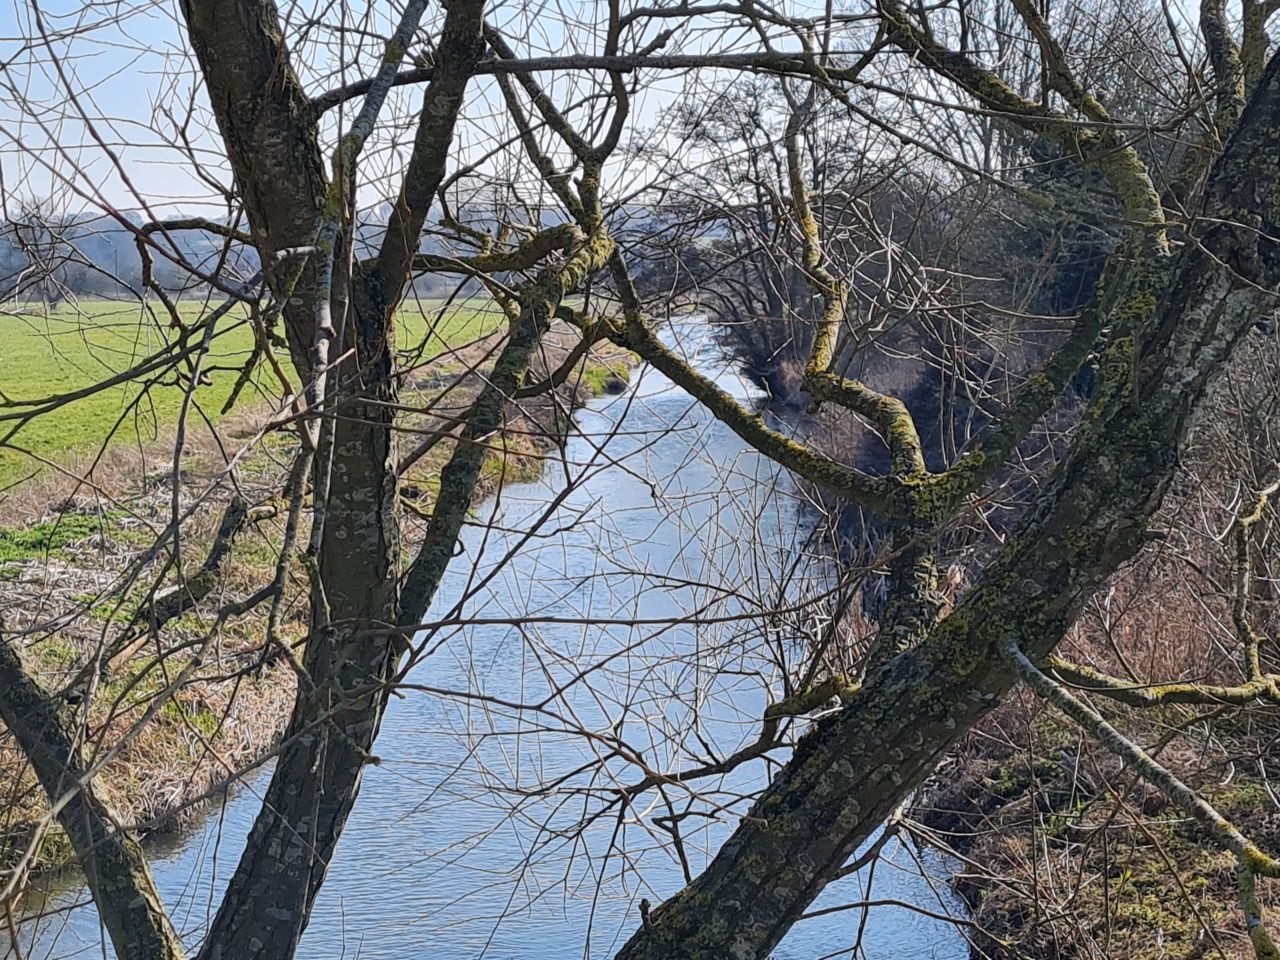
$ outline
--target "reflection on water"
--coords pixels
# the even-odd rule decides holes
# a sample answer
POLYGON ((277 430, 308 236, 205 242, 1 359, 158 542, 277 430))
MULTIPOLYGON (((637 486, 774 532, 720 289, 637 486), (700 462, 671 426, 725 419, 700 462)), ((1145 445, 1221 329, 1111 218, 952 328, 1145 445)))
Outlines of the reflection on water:
MULTIPOLYGON (((530 960, 611 956, 639 922, 638 900, 660 901, 681 887, 685 869, 698 873, 745 809, 743 799, 768 773, 760 761, 692 789, 672 788, 620 813, 612 788, 637 781, 637 766, 609 752, 605 737, 619 738, 652 769, 671 770, 726 756, 754 738, 781 660, 803 657, 751 616, 760 606, 821 591, 827 571, 820 562, 794 564, 804 523, 777 470, 655 373, 643 371, 627 394, 598 400, 579 416, 580 430, 540 482, 510 486, 480 510, 420 637, 427 654, 410 674, 403 697, 392 700, 376 749, 382 763, 371 767, 299 951, 303 958, 491 957, 530 960), (678 830, 683 867, 670 830, 678 830)), ((153 867, 177 925, 196 942, 240 853, 270 771, 263 771, 183 837, 153 848, 153 867)), ((871 958, 967 958, 967 945, 951 925, 896 905, 834 912, 796 925, 775 956, 797 960, 849 955, 857 941, 871 958)), ((831 886, 815 908, 869 900, 913 903, 939 914, 962 909, 940 879, 943 865, 894 841, 876 867, 831 886)), ((26 955, 34 960, 111 956, 82 886, 64 881, 43 903, 44 917, 23 934, 26 955)), ((751 391, 738 377, 718 369, 713 345, 696 337, 699 364, 739 397, 751 391)))

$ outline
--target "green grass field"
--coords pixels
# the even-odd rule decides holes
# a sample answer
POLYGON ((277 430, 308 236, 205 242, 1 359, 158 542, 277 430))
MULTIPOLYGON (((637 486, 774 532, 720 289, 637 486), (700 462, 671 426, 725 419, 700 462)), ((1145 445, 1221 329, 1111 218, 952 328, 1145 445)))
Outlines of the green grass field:
MULTIPOLYGON (((47 309, 42 306, 11 307, 0 312, 0 416, 22 411, 14 402, 37 400, 91 386, 136 365, 167 345, 172 334, 161 309, 155 318, 135 302, 83 301, 78 305, 47 309)), ((32 419, 10 438, 11 418, 0 422, 0 492, 41 471, 41 464, 21 450, 60 463, 77 456, 92 455, 104 442, 136 444, 154 441, 177 422, 184 390, 171 370, 154 383, 134 382, 113 386, 32 419)), ((399 346, 428 358, 494 330, 501 318, 494 310, 452 305, 440 316, 440 302, 408 303, 399 318, 399 346)), ((243 313, 234 312, 223 317, 205 363, 211 382, 200 386, 193 396, 203 414, 216 422, 252 349, 253 335, 243 313)), ((279 386, 262 364, 251 383, 236 400, 238 409, 279 395, 279 386)), ((183 302, 181 308, 185 322, 193 322, 209 309, 199 302, 183 302)), ((287 352, 276 351, 287 369, 287 352)))

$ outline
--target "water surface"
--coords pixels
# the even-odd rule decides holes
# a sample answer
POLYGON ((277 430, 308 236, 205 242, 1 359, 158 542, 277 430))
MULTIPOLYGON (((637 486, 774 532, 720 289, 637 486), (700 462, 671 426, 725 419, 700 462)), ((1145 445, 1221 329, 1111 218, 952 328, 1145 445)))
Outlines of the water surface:
MULTIPOLYGON (((682 886, 684 870, 667 829, 677 823, 685 867, 698 873, 747 807, 744 798, 768 776, 760 761, 690 790, 671 788, 619 816, 606 790, 638 779, 634 758, 610 757, 606 740, 582 732, 618 735, 651 769, 674 770, 725 756, 755 738, 770 689, 777 695, 779 664, 799 662, 804 646, 756 615, 762 602, 790 604, 825 589, 829 572, 821 561, 804 559, 805 516, 794 490, 777 469, 653 371, 641 371, 625 395, 596 400, 577 416, 580 428, 539 482, 511 485, 478 511, 420 637, 426 654, 389 710, 361 793, 298 953, 308 960, 421 957, 532 960, 611 956, 639 922, 639 899, 658 903, 682 886)), ((153 868, 178 927, 196 943, 241 852, 269 772, 265 770, 183 835, 153 845, 153 868)), ((969 951, 955 927, 904 906, 844 910, 797 924, 774 955, 789 960, 858 955, 885 960, 963 960, 969 951)), ((914 904, 934 913, 961 912, 937 859, 890 841, 879 864, 828 888, 815 909, 870 900, 914 904)), ((64 881, 48 895, 45 918, 24 932, 25 955, 33 960, 112 956, 82 885, 64 881)), ((695 337, 696 362, 738 397, 750 397, 750 386, 724 369, 706 335, 695 337)))

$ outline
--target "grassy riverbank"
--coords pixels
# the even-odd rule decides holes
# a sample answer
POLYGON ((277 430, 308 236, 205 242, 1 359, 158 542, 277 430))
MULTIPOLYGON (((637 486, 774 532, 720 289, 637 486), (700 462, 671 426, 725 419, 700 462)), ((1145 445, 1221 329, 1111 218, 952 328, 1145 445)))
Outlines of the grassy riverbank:
MULTIPOLYGON (((273 578, 284 529, 279 495, 294 445, 287 433, 257 438, 266 407, 247 404, 189 443, 179 469, 174 469, 161 422, 157 440, 110 445, 90 484, 47 472, 4 493, 8 507, 0 532, 0 587, 8 635, 21 638, 22 653, 47 689, 65 699, 67 716, 87 732, 86 753, 95 757, 122 745, 99 778, 122 820, 146 832, 179 824, 232 774, 268 752, 278 740, 293 698, 294 672, 282 657, 263 657, 268 604, 228 619, 194 671, 138 735, 130 732, 160 691, 192 663, 192 650, 207 636, 219 609, 253 595, 273 578), (146 630, 181 567, 190 575, 208 554, 234 492, 250 507, 214 588, 164 626, 162 647, 146 630), (145 552, 168 521, 174 503, 197 508, 176 558, 170 549, 149 562, 145 552), (87 668, 112 648, 122 648, 82 703, 87 668), (229 458, 237 458, 235 489, 224 478, 229 458), (121 584, 120 573, 136 566, 136 577, 121 584)), ((444 327, 423 316, 409 325, 410 348, 427 342, 422 358, 408 364, 402 399, 407 407, 402 452, 432 432, 449 427, 474 399, 500 342, 492 316, 471 310, 444 327)), ((593 395, 622 389, 630 363, 629 355, 609 348, 592 351, 557 390, 522 400, 510 410, 504 433, 494 438, 478 495, 490 494, 501 483, 537 477, 572 425, 567 413, 593 395)), ((0 864, 15 862, 29 845, 36 849, 35 870, 64 864, 70 852, 58 828, 44 829, 45 799, 11 740, 0 729, 0 782, 9 785, 0 798, 0 864)), ((448 440, 432 447, 405 477, 406 536, 413 539, 430 511, 438 472, 452 450, 448 440)), ((287 645, 301 641, 306 624, 305 571, 292 564, 279 635, 287 645)), ((532 375, 538 381, 561 366, 578 340, 575 331, 558 325, 549 335, 532 375)), ((54 447, 91 431, 66 423, 43 436, 54 447)))
MULTIPOLYGON (((9 306, 0 315, 0 414, 21 412, 10 402, 26 402, 83 390, 132 368, 176 342, 166 314, 148 312, 136 302, 86 301, 50 309, 40 305, 9 306)), ((112 386, 35 418, 7 438, 14 421, 0 422, 0 492, 46 470, 44 458, 71 469, 84 466, 102 446, 144 446, 161 439, 177 420, 186 388, 167 372, 112 386)), ((397 340, 402 350, 429 358, 463 346, 498 329, 504 319, 495 309, 428 301, 408 302, 398 318, 397 340)), ((222 411, 254 346, 254 335, 244 310, 233 310, 221 320, 203 364, 204 378, 192 397, 199 406, 192 419, 217 425, 228 415, 222 411)), ((260 405, 281 392, 268 364, 260 364, 239 397, 237 409, 260 405)), ((198 300, 178 303, 183 322, 193 323, 210 308, 198 300)), ((282 363, 287 364, 287 351, 279 350, 282 363)))
MULTIPOLYGON (((954 885, 972 909, 973 956, 993 960, 1080 960, 1121 957, 1131 960, 1240 960, 1254 956, 1240 918, 1236 861, 1207 838, 1199 826, 1112 755, 1028 699, 1019 697, 999 709, 952 757, 919 800, 912 815, 936 841, 960 854, 954 885)), ((1153 715, 1121 709, 1123 727, 1187 782, 1197 787, 1227 818, 1264 849, 1275 850, 1280 842, 1280 818, 1265 783, 1248 764, 1232 759, 1269 754, 1277 731, 1228 723, 1215 730, 1216 750, 1206 750, 1184 710, 1153 715)), ((1270 911, 1277 896, 1275 881, 1259 880, 1259 895, 1270 911)))

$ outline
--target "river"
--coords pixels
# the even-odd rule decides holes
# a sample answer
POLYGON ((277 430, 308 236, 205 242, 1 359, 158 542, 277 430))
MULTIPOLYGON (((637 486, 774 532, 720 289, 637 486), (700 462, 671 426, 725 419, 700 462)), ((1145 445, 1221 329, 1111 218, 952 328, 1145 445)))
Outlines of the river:
MULTIPOLYGON (((305 960, 396 960, 413 957, 551 960, 610 957, 639 922, 639 899, 660 903, 684 882, 663 817, 677 815, 687 868, 697 873, 732 828, 742 804, 719 811, 761 783, 768 772, 759 760, 691 793, 675 790, 621 819, 590 788, 633 782, 637 771, 579 731, 617 731, 653 768, 672 769, 706 761, 708 744, 721 757, 753 739, 780 661, 800 658, 804 651, 751 618, 754 597, 796 598, 821 590, 830 573, 820 561, 792 563, 802 548, 805 515, 779 471, 652 370, 641 370, 625 394, 595 400, 578 414, 579 428, 539 482, 509 485, 479 511, 428 618, 424 657, 388 710, 371 767, 299 950, 305 960), (543 700, 551 687, 564 690, 544 714, 511 707, 543 700)), ((263 770, 187 832, 151 843, 152 866, 178 928, 196 942, 240 853, 270 770, 263 770)), ((964 960, 969 949, 955 926, 902 905, 838 911, 798 923, 774 954, 780 960, 850 956, 856 943, 871 960, 964 960)), ((933 913, 963 916, 963 907, 945 885, 946 864, 891 840, 878 864, 829 887, 815 909, 866 900, 913 904, 933 913)), ((23 928, 23 955, 30 960, 112 956, 82 883, 63 876, 46 893, 39 921, 23 928)), ((747 399, 753 388, 729 370, 704 332, 692 337, 697 364, 729 391, 747 399)), ((1 937, 0 956, 15 955, 1 937)))

